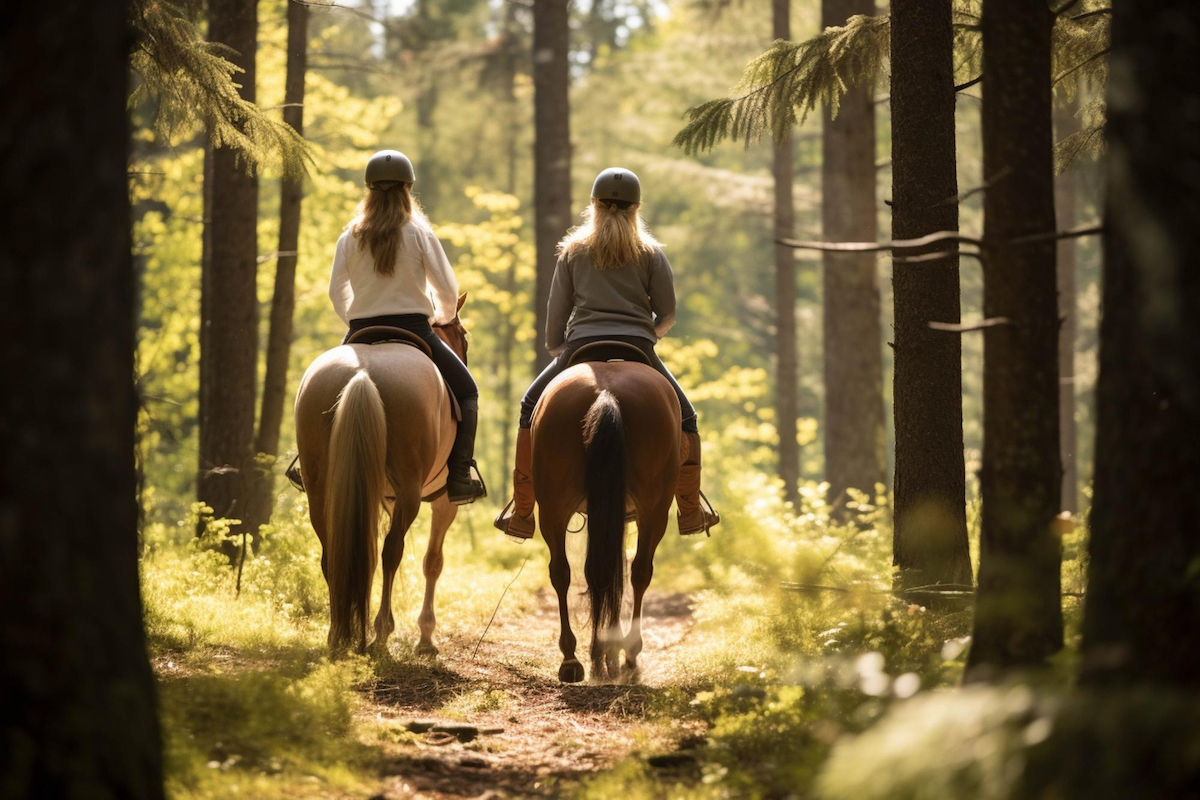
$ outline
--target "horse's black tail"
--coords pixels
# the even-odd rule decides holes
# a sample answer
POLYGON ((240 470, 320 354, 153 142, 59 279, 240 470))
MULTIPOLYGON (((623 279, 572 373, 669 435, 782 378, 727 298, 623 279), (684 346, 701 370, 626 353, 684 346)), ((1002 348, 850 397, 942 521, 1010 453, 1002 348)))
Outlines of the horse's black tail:
POLYGON ((603 648, 597 646, 600 639, 616 629, 619 623, 624 585, 624 545, 626 482, 625 477, 625 435, 620 407, 615 395, 603 389, 585 416, 583 429, 586 452, 586 483, 588 518, 588 542, 584 573, 591 600, 592 644, 592 658, 594 665, 602 658, 603 648))

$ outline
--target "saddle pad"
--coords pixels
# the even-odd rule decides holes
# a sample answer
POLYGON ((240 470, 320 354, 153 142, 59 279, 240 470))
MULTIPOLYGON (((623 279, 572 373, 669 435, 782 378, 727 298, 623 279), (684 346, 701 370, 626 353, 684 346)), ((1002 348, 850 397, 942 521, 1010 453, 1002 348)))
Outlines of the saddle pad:
POLYGON ((601 340, 584 345, 576 350, 572 355, 568 363, 568 367, 587 362, 612 361, 616 360, 631 361, 649 365, 649 360, 643 351, 636 346, 624 342, 612 340, 601 340))

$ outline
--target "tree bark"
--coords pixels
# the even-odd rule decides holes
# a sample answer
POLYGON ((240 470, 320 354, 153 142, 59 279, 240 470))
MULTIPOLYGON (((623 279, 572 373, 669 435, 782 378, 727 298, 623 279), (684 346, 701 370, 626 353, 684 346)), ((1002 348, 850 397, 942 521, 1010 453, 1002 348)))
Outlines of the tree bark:
MULTIPOLYGON (((873 254, 826 253, 823 258, 824 316, 825 445, 826 477, 832 502, 840 505, 847 489, 858 489, 874 496, 876 483, 884 483, 886 473, 879 288, 877 283, 876 258, 873 254)), ((831 120, 827 111, 823 130, 822 203, 823 236, 826 241, 875 241, 877 231, 875 196, 875 123, 873 90, 860 86, 845 93, 838 116, 831 120)), ((822 0, 823 26, 844 25, 849 16, 875 13, 874 0, 822 0)))
MULTIPOLYGON (((209 317, 201 321, 205 330, 201 347, 208 350, 205 375, 208 385, 200 390, 208 399, 200 420, 199 443, 201 466, 198 482, 198 499, 212 508, 216 517, 239 519, 246 515, 254 467, 255 388, 257 355, 257 177, 249 173, 232 147, 212 147, 211 205, 207 224, 211 229, 209 274, 202 280, 208 297, 201 302, 209 317)), ((242 68, 240 95, 254 102, 257 0, 209 0, 209 39, 234 49, 231 61, 242 68)), ((226 553, 232 556, 238 548, 225 546, 226 553)))
POLYGON ((982 24, 986 84, 982 113, 985 182, 983 268, 985 317, 1010 319, 1011 323, 984 330, 984 446, 981 479, 982 521, 976 613, 967 679, 985 680, 1009 669, 1039 665, 1061 648, 1063 640, 1060 589, 1061 544, 1054 531, 1062 479, 1059 455, 1057 342, 1058 328, 1054 241, 1012 244, 1014 237, 1054 230, 1050 35, 1053 19, 1045 0, 1010 0, 984 5, 982 24))
POLYGON ((11 200, 0 220, 0 367, 6 377, 0 396, 0 608, 0 785, 9 797, 163 797, 159 731, 139 593, 135 449, 134 332, 135 297, 127 166, 129 133, 125 107, 128 47, 125 3, 65 0, 51 4, 20 4, 10 7, 0 34, 0 93, 6 100, 0 120, 0 191, 11 200))
POLYGON ((1114 2, 1108 106, 1107 204, 1094 495, 1092 507, 1088 593, 1084 610, 1082 678, 1086 683, 1150 682, 1195 687, 1200 683, 1200 640, 1193 634, 1200 607, 1196 570, 1200 555, 1200 451, 1193 445, 1200 425, 1200 188, 1194 178, 1200 168, 1200 148, 1193 128, 1180 114, 1200 107, 1200 92, 1193 78, 1195 55, 1200 45, 1200 7, 1189 0, 1170 0, 1150 8, 1127 0, 1114 2))
MULTIPOLYGON (((278 456, 280 432, 284 411, 295 299, 295 279, 303 189, 303 176, 285 176, 281 182, 280 225, 273 299, 271 307, 262 402, 255 448, 256 453, 278 456)), ((284 121, 299 133, 303 134, 303 111, 307 54, 308 5, 292 0, 288 4, 288 57, 286 71, 284 121)), ((249 531, 256 533, 261 525, 269 522, 274 504, 275 471, 269 466, 253 471, 254 483, 253 499, 247 521, 249 531)))
MULTIPOLYGON (((797 356, 795 306, 796 300, 795 254, 793 249, 777 243, 775 247, 776 352, 777 358, 776 391, 776 422, 779 439, 779 475, 784 484, 784 499, 796 505, 799 501, 799 447, 797 437, 797 356)), ((793 154, 793 141, 790 131, 782 141, 776 143, 774 151, 774 239, 794 237, 793 154)), ((773 0, 773 39, 790 40, 790 0, 773 0)))
MULTIPOLYGON (((1061 323, 1059 333, 1059 385, 1060 447, 1063 470, 1061 501, 1062 510, 1073 513, 1078 510, 1078 476, 1076 460, 1076 438, 1075 407, 1076 403, 1074 359, 1077 328, 1076 269, 1077 239, 1070 238, 1059 241, 1057 252, 1057 281, 1059 314, 1061 323)), ((1066 230, 1074 228, 1076 221, 1077 176, 1072 166, 1056 178, 1055 189, 1056 218, 1059 229, 1066 230)), ((1079 124, 1075 116, 1079 107, 1078 97, 1057 108, 1055 112, 1055 136, 1060 141, 1079 130, 1079 124)))
MULTIPOLYGON (((959 257, 950 255, 941 261, 910 264, 893 262, 895 482, 894 564, 898 567, 897 588, 946 583, 969 585, 972 581, 965 511, 965 476, 962 418, 961 340, 957 334, 929 329, 930 321, 960 322, 959 257)), ((913 239, 939 231, 958 231, 956 158, 952 12, 952 0, 892 0, 891 9, 892 239, 913 239)), ((931 252, 944 249, 944 244, 926 248, 931 252)))
POLYGON ((536 268, 535 312, 536 316, 535 365, 539 372, 550 360, 545 344, 548 298, 555 265, 557 244, 570 225, 571 209, 569 110, 569 45, 568 0, 534 0, 533 75, 535 100, 534 197, 536 268))

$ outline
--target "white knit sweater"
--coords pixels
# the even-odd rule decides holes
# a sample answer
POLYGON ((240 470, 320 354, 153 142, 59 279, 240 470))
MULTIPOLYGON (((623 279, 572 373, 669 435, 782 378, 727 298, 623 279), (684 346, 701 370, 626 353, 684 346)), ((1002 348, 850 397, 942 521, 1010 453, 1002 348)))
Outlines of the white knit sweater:
POLYGON ((432 324, 446 324, 455 317, 458 288, 456 277, 440 242, 430 228, 422 222, 410 219, 401 229, 401 238, 392 275, 376 274, 373 256, 363 243, 347 229, 338 240, 333 263, 329 292, 336 313, 347 325, 353 320, 386 315, 419 313, 430 317, 432 324))

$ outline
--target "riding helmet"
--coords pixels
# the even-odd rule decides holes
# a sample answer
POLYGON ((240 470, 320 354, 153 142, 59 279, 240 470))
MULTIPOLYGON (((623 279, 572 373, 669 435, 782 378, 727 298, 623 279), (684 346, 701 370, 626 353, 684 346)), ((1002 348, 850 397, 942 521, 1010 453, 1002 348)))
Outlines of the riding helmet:
POLYGON ((369 188, 385 188, 393 183, 399 182, 412 184, 415 180, 415 175, 412 163, 408 157, 396 150, 383 150, 376 153, 369 159, 365 172, 365 182, 369 188), (377 183, 385 185, 376 187, 377 183))
POLYGON ((592 190, 591 197, 597 200, 614 200, 621 203, 636 204, 641 202, 641 190, 639 178, 631 170, 615 167, 610 167, 599 174, 594 183, 592 190))

